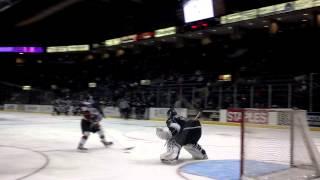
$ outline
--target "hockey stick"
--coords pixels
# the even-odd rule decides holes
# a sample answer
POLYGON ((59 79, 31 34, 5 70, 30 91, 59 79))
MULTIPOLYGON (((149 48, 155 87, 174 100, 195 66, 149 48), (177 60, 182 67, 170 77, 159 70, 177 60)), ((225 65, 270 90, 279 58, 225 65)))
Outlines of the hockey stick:
MULTIPOLYGON (((116 144, 120 146, 119 150, 120 148, 120 150, 124 150, 126 151, 131 150, 135 148, 135 146, 127 146, 125 145, 121 142, 120 142, 119 138, 121 137, 115 138, 115 136, 113 135, 111 135, 110 130, 107 132, 105 132, 105 135, 109 136, 116 144)), ((116 148, 112 147, 115 149, 118 149, 116 148)))
POLYGON ((201 112, 202 111, 199 111, 195 118, 194 119, 194 120, 198 120, 200 118, 201 112))

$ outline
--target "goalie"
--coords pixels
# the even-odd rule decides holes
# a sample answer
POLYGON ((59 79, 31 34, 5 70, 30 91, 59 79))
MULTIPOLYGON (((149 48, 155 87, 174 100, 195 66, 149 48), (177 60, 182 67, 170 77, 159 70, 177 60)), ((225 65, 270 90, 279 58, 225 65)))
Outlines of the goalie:
POLYGON ((82 136, 78 146, 79 151, 80 150, 88 150, 84 146, 91 132, 94 133, 98 133, 100 137, 100 139, 103 145, 106 146, 113 144, 114 143, 105 140, 104 132, 102 126, 101 128, 100 121, 101 121, 103 117, 101 113, 90 103, 85 102, 85 103, 82 104, 81 111, 83 117, 81 121, 82 136))
POLYGON ((201 160, 208 159, 206 152, 198 143, 198 142, 201 137, 202 130, 200 122, 197 120, 188 120, 182 116, 178 116, 174 109, 169 109, 167 113, 169 119, 166 121, 167 127, 163 128, 157 128, 156 133, 159 138, 166 140, 167 152, 160 155, 161 161, 167 163, 174 162, 178 160, 181 148, 184 147, 184 149, 192 155, 193 159, 201 160))

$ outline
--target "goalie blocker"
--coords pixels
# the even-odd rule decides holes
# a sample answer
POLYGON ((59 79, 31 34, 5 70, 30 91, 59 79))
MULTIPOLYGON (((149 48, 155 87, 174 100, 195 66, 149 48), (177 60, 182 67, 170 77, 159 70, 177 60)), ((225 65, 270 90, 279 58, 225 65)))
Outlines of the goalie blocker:
POLYGON ((167 127, 163 128, 156 128, 156 132, 159 138, 166 140, 167 151, 159 156, 162 162, 169 162, 167 163, 175 162, 179 157, 180 151, 182 147, 188 152, 192 155, 193 159, 203 160, 204 159, 208 159, 206 152, 198 143, 199 139, 201 138, 202 132, 202 128, 200 122, 197 120, 188 120, 185 118, 177 115, 176 111, 174 109, 170 109, 167 113, 169 119, 166 121, 167 127))

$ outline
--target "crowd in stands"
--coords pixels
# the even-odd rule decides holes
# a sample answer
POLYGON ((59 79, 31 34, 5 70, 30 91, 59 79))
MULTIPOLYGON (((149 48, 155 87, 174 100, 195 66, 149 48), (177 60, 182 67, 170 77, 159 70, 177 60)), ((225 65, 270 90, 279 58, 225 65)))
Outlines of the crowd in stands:
MULTIPOLYGON (((233 107, 288 107, 288 99, 292 98, 291 106, 298 106, 304 109, 309 109, 308 98, 310 80, 309 75, 317 71, 313 61, 317 53, 317 48, 312 42, 318 42, 318 28, 303 27, 295 29, 285 29, 277 34, 270 35, 267 31, 252 31, 238 36, 212 37, 212 43, 203 44, 201 40, 189 39, 181 39, 174 43, 161 43, 150 46, 122 49, 121 53, 107 50, 103 53, 57 54, 47 54, 37 58, 45 58, 41 63, 34 61, 35 57, 25 56, 26 62, 13 67, 10 63, 4 64, 4 68, 11 68, 11 73, 20 74, 20 78, 14 79, 7 76, 1 76, 1 82, 9 82, 15 85, 1 83, 0 103, 51 104, 58 98, 68 98, 77 101, 84 99, 89 94, 101 101, 107 106, 114 106, 123 107, 123 115, 126 116, 126 106, 144 108, 135 108, 141 110, 147 107, 168 107, 173 104, 177 107, 215 109, 233 107), (222 74, 232 74, 232 82, 220 82, 217 77, 222 74), (29 91, 25 91, 13 86, 31 84, 33 89, 29 91), (89 82, 95 82, 98 87, 91 88, 87 87, 89 82), (150 84, 141 84, 141 80, 150 80, 150 84), (270 91, 272 95, 272 103, 269 102, 270 91), (303 80, 297 80, 301 75, 303 80)), ((320 110, 318 99, 319 99, 319 76, 315 74, 313 96, 316 109, 320 110)))

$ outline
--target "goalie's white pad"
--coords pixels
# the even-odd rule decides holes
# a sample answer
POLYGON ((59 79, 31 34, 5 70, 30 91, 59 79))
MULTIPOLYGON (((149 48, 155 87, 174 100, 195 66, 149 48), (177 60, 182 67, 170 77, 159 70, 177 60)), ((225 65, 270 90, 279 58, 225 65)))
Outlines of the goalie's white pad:
POLYGON ((190 153, 192 155, 193 159, 201 160, 208 159, 208 157, 206 153, 202 148, 200 145, 196 144, 188 144, 184 146, 184 149, 190 153))
POLYGON ((180 152, 181 147, 177 142, 176 144, 175 140, 168 140, 166 144, 167 148, 167 152, 164 153, 160 155, 160 160, 165 163, 174 163, 177 159, 178 161, 178 159, 180 152))
POLYGON ((167 127, 161 128, 162 127, 157 127, 156 129, 156 133, 159 138, 161 139, 168 140, 172 138, 172 136, 171 132, 167 127))

